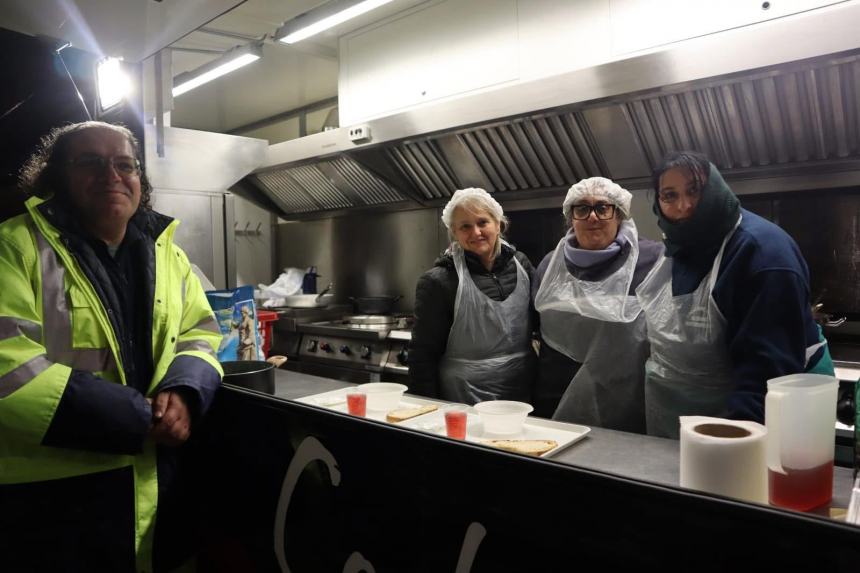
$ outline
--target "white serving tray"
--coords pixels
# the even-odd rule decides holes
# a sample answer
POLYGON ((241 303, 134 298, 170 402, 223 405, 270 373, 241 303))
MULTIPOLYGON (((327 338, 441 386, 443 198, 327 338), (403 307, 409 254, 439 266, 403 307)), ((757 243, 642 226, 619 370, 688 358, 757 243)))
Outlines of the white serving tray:
MULTIPOLYGON (((527 418, 522 431, 515 434, 493 434, 485 432, 481 421, 477 413, 470 407, 467 411, 467 426, 466 441, 482 443, 486 440, 501 439, 555 440, 559 445, 545 453, 540 457, 551 457, 579 440, 589 432, 590 428, 585 426, 531 417, 527 418)), ((443 407, 439 410, 401 422, 401 426, 439 435, 446 435, 443 407)))
MULTIPOLYGON (((344 413, 348 413, 348 409, 345 396, 356 389, 349 387, 304 397, 296 399, 297 402, 318 406, 344 413)), ((437 405, 440 409, 446 403, 438 401, 412 396, 404 395, 396 409, 407 409, 416 408, 427 405, 437 405)), ((391 410, 372 410, 368 407, 365 418, 381 421, 386 421, 386 415, 391 410)), ((431 412, 408 420, 409 421, 420 419, 435 412, 431 412)))

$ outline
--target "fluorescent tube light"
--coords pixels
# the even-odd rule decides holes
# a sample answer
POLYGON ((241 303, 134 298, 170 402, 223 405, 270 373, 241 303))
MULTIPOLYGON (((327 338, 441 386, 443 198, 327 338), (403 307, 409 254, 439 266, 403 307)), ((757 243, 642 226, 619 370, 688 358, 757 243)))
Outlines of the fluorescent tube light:
POLYGON ((120 103, 126 95, 130 94, 131 88, 131 83, 128 77, 123 70, 120 59, 109 57, 98 62, 96 69, 99 101, 102 112, 120 103))
POLYGON ((181 95, 201 85, 255 61, 262 56, 261 46, 249 44, 229 51, 215 60, 189 72, 182 73, 174 78, 174 86, 172 92, 174 97, 181 95))
POLYGON ((282 43, 291 44, 307 38, 390 2, 392 0, 334 0, 317 8, 300 15, 288 22, 275 34, 282 43))

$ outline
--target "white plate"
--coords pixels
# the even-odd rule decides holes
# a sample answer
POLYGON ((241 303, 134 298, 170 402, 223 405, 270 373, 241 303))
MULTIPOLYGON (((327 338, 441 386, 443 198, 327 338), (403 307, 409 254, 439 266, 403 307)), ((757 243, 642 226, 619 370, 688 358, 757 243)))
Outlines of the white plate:
MULTIPOLYGON (((550 457, 571 445, 583 437, 590 431, 590 427, 538 418, 528 417, 524 423, 522 431, 515 434, 494 434, 485 432, 481 420, 471 407, 467 412, 467 426, 466 441, 482 443, 486 440, 501 439, 555 440, 558 445, 540 457, 550 457)), ((443 411, 436 411, 405 421, 399 425, 439 435, 446 435, 443 411)))
MULTIPOLYGON (((316 406, 324 407, 339 412, 348 413, 348 409, 346 401, 346 395, 351 392, 355 391, 355 388, 344 388, 336 390, 295 399, 295 401, 316 406)), ((445 404, 442 402, 411 396, 403 396, 396 409, 407 409, 416 408, 427 405, 436 405, 441 408, 445 404)), ((372 410, 368 408, 366 412, 366 418, 381 421, 385 421, 386 415, 390 410, 372 410)), ((430 414, 424 414, 406 421, 411 421, 425 417, 430 414)))

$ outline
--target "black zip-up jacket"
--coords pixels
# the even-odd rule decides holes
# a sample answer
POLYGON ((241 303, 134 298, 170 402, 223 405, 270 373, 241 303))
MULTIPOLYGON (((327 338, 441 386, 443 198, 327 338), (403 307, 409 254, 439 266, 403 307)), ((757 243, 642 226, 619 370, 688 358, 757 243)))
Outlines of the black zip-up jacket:
MULTIPOLYGON (((439 397, 438 364, 447 346, 448 336, 454 317, 454 305, 459 282, 451 253, 445 253, 436 260, 433 267, 419 278, 416 288, 415 314, 416 320, 413 327, 409 353, 410 392, 430 397, 439 397)), ((517 286, 517 272, 514 256, 519 261, 531 280, 534 270, 528 258, 522 253, 504 244, 490 271, 486 270, 477 256, 467 251, 465 255, 466 265, 475 284, 483 293, 493 300, 500 301, 505 300, 517 286)))

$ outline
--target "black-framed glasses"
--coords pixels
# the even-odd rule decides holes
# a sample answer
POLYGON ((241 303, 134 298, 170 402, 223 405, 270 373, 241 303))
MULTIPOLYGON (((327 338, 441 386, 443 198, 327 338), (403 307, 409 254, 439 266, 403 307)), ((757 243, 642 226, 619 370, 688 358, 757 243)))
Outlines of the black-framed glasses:
POLYGON ((615 205, 606 203, 598 203, 594 205, 582 204, 572 206, 572 215, 575 220, 583 220, 588 219, 593 210, 598 220, 607 220, 613 218, 615 214, 615 205))
POLYGON ((110 165, 119 175, 134 175, 140 173, 140 164, 138 160, 132 157, 122 156, 107 158, 96 155, 82 155, 84 156, 69 160, 68 164, 74 168, 88 171, 92 173, 100 173, 110 165))

